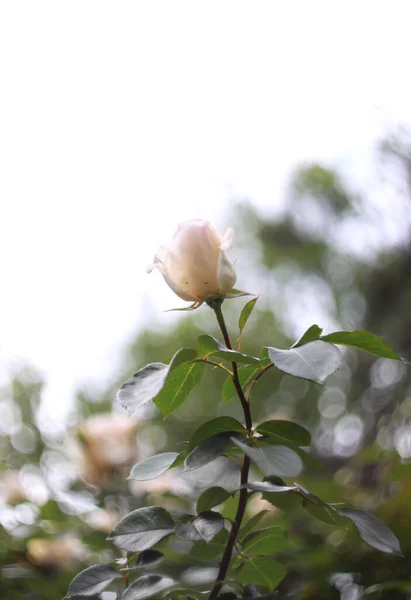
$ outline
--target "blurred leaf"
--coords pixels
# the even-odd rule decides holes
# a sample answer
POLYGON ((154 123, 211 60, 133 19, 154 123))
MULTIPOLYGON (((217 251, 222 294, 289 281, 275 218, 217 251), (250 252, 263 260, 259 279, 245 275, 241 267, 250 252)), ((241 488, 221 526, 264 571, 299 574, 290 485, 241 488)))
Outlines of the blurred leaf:
POLYGON ((271 445, 260 447, 251 447, 233 438, 233 442, 254 462, 268 475, 288 476, 289 477, 298 475, 303 470, 303 464, 298 454, 293 450, 281 444, 275 445, 271 445))
POLYGON ((246 585, 244 589, 244 596, 238 600, 271 600, 278 597, 277 592, 266 594, 261 594, 258 590, 254 585, 246 585))
POLYGON ((402 554, 398 539, 386 525, 375 516, 367 512, 357 509, 341 509, 339 513, 352 521, 360 537, 369 545, 381 551, 395 555, 402 556, 402 554))
POLYGON ((69 586, 67 594, 64 598, 69 598, 80 595, 85 596, 92 596, 99 593, 104 590, 111 581, 118 578, 122 578, 122 574, 112 567, 104 564, 100 564, 89 567, 75 576, 69 586))
MULTIPOLYGON (((240 383, 243 389, 248 382, 251 378, 262 366, 250 365, 246 365, 248 366, 243 366, 238 369, 238 374, 240 383)), ((224 402, 230 401, 237 393, 232 378, 228 377, 223 386, 222 391, 222 398, 224 402)))
POLYGON ((311 434, 303 427, 293 422, 281 420, 270 420, 262 423, 256 427, 256 432, 263 434, 274 435, 279 438, 293 442, 299 446, 310 446, 311 442, 311 434))
POLYGON ((269 347, 268 351, 270 359, 277 368, 284 372, 294 376, 318 383, 322 384, 328 376, 332 374, 339 366, 342 360, 341 352, 333 345, 323 341, 313 341, 297 348, 292 348, 285 350, 269 347))
POLYGON ((237 362, 249 364, 260 364, 260 359, 229 349, 215 338, 209 335, 205 334, 198 337, 198 354, 203 357, 214 357, 233 362, 237 362))
POLYGON ((141 369, 122 385, 116 396, 117 401, 132 414, 148 402, 155 399, 166 384, 169 376, 175 369, 194 359, 197 355, 196 350, 189 348, 182 348, 175 353, 169 364, 165 364, 157 362, 149 364, 141 369))
POLYGON ((123 549, 131 552, 142 551, 151 547, 166 536, 174 532, 174 522, 170 514, 163 508, 156 506, 146 507, 135 510, 124 517, 118 522, 110 534, 109 539, 113 540, 114 544, 123 549))
POLYGON ((255 297, 246 303, 241 312, 239 320, 239 325, 238 323, 240 333, 239 338, 240 346, 241 344, 242 334, 246 324, 253 310, 258 299, 258 297, 255 297))
POLYGON ((262 518, 270 512, 269 510, 265 509, 264 509, 251 517, 248 521, 247 523, 246 523, 240 528, 239 537, 240 540, 244 538, 257 524, 262 518))
POLYGON ((198 513, 206 511, 224 502, 228 498, 232 495, 232 494, 223 488, 218 486, 216 486, 205 490, 198 498, 196 508, 198 513))
POLYGON ((228 416, 224 416, 215 418, 205 423, 197 429, 190 439, 187 448, 189 452, 209 438, 217 434, 227 432, 240 432, 245 433, 246 431, 243 425, 238 421, 232 417, 228 416))
POLYGON ((146 459, 134 465, 130 472, 129 479, 134 479, 140 481, 152 480, 166 472, 175 461, 179 454, 175 452, 166 452, 146 459))
POLYGON ((257 585, 262 585, 266 587, 272 592, 285 576, 287 572, 286 568, 282 564, 264 556, 258 556, 243 562, 236 575, 237 580, 241 583, 246 584, 252 582, 257 585))
POLYGON ((124 592, 122 596, 122 600, 138 600, 148 598, 172 586, 174 583, 173 579, 163 577, 158 575, 152 575, 146 574, 134 581, 124 592))
POLYGON ((278 551, 286 545, 288 541, 286 537, 283 529, 277 526, 272 526, 264 529, 252 532, 245 538, 242 544, 243 552, 249 555, 264 555, 271 554, 278 551))
POLYGON ((197 469, 205 465, 214 460, 219 456, 235 445, 233 441, 233 436, 237 435, 243 437, 238 434, 230 432, 223 432, 225 433, 220 433, 209 438, 194 448, 192 452, 186 457, 184 465, 186 470, 190 470, 197 469))
POLYGON ((317 325, 315 324, 310 327, 292 347, 295 348, 316 340, 320 337, 323 330, 317 325))
POLYGON ((383 339, 376 335, 362 330, 356 330, 351 332, 343 331, 335 332, 321 337, 321 340, 335 344, 350 346, 373 354, 381 357, 401 360, 401 358, 383 339))

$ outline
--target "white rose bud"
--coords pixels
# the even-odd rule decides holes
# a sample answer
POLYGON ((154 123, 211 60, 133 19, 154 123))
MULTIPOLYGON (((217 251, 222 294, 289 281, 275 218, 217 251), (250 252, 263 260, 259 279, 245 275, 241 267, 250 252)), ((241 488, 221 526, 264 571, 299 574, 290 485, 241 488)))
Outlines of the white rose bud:
POLYGON ((226 251, 233 245, 234 233, 231 228, 226 230, 223 235, 219 235, 208 221, 196 219, 179 224, 177 229, 170 243, 166 246, 162 246, 155 256, 153 264, 147 269, 150 273, 155 267, 160 271, 170 288, 183 300, 201 303, 209 296, 214 295, 226 296, 232 289, 236 280, 236 274, 233 266, 226 255, 226 251))

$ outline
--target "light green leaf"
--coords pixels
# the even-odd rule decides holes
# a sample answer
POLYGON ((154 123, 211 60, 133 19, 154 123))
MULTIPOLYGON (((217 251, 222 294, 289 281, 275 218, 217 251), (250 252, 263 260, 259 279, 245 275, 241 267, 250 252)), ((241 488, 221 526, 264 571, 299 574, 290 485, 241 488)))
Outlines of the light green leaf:
POLYGON ((197 560, 213 561, 218 558, 222 556, 227 542, 228 537, 228 533, 224 528, 208 543, 201 541, 195 543, 190 553, 191 557, 197 560))
POLYGON ((214 486, 205 490, 198 498, 196 508, 198 513, 206 511, 224 502, 228 498, 232 495, 232 494, 223 488, 218 486, 214 486))
POLYGON ((187 398, 196 385, 200 382, 203 370, 204 364, 200 363, 183 364, 171 372, 167 380, 166 384, 157 396, 153 400, 155 404, 159 409, 165 418, 179 408, 187 398))
POLYGON ((332 374, 339 366, 342 360, 341 352, 333 345, 322 341, 313 341, 299 347, 286 350, 269 347, 268 351, 270 359, 275 366, 282 371, 291 375, 318 383, 322 384, 328 376, 332 374))
POLYGON ((178 456, 178 453, 172 452, 166 452, 148 458, 134 465, 130 472, 129 479, 134 479, 138 481, 142 481, 151 480, 165 473, 173 464, 178 456))
POLYGON ((263 517, 269 513, 270 511, 266 509, 260 511, 254 515, 240 528, 239 537, 240 540, 247 536, 247 534, 253 530, 253 529, 263 517))
MULTIPOLYGON (((242 388, 245 389, 247 385, 251 382, 252 376, 262 367, 254 365, 248 365, 238 368, 238 374, 240 383, 242 388)), ((222 391, 222 398, 224 402, 228 402, 237 395, 237 392, 231 377, 228 377, 223 386, 222 391)))
POLYGON ((264 556, 257 556, 249 560, 243 562, 238 571, 236 577, 239 582, 244 584, 248 584, 251 582, 256 585, 261 585, 267 587, 270 591, 274 590, 286 575, 287 571, 284 565, 264 556))
POLYGON ((243 552, 248 555, 265 555, 274 553, 281 549, 286 545, 288 541, 283 529, 277 526, 273 526, 250 533, 245 539, 242 544, 243 552))
POLYGON ((240 330, 239 341, 241 345, 241 340, 243 331, 248 320, 253 310, 258 299, 258 297, 255 297, 246 303, 241 312, 239 320, 239 332, 240 330))
POLYGON ((381 357, 401 360, 401 358, 391 347, 391 346, 380 337, 376 335, 363 330, 357 330, 353 331, 341 331, 332 333, 321 337, 321 340, 330 343, 349 346, 368 352, 381 357))
POLYGON ((310 327, 292 347, 294 348, 298 347, 315 340, 319 339, 323 330, 317 325, 315 324, 310 327))

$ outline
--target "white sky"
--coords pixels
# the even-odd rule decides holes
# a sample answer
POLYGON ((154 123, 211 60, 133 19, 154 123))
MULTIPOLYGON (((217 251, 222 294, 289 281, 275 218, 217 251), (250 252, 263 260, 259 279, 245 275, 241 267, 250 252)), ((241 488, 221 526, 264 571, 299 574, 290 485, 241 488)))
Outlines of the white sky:
POLYGON ((410 35, 409 30, 411 7, 409 1, 297 1, 291 2, 222 0, 216 1, 40 1, 3 0, 0 4, 0 261, 1 268, 0 353, 4 375, 21 358, 42 369, 48 381, 47 398, 51 416, 61 413, 76 386, 85 381, 103 382, 114 370, 124 344, 144 321, 144 306, 155 304, 150 317, 165 324, 176 317, 160 310, 177 302, 155 275, 147 277, 144 270, 157 246, 178 221, 200 216, 219 223, 234 196, 246 195, 271 212, 281 208, 284 182, 295 163, 303 159, 321 159, 340 166, 362 186, 367 182, 373 144, 380 135, 399 120, 411 121, 410 35))

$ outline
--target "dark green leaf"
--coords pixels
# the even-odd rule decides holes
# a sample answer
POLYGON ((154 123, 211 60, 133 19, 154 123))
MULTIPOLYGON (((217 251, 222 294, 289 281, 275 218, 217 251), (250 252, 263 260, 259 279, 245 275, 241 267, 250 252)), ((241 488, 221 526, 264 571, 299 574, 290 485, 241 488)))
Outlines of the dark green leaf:
POLYGON ((134 465, 130 473, 129 479, 134 479, 140 481, 144 481, 153 479, 161 475, 167 471, 175 461, 179 453, 171 452, 165 452, 144 460, 134 465))
POLYGON ((189 348, 182 348, 175 353, 169 364, 157 363, 153 363, 146 366, 134 374, 132 378, 125 382, 118 392, 116 397, 118 402, 127 409, 130 413, 134 413, 148 402, 154 400, 164 387, 171 373, 180 366, 193 360, 197 355, 196 350, 189 348))
POLYGON ((274 553, 283 548, 287 543, 287 539, 285 535, 284 530, 277 526, 272 526, 261 530, 250 533, 243 541, 242 546, 244 553, 248 555, 265 555, 274 553))
POLYGON ((268 351, 270 359, 275 366, 282 371, 291 375, 318 383, 322 384, 328 376, 332 374, 339 366, 342 360, 341 352, 333 345, 323 341, 318 340, 306 344, 297 348, 292 348, 285 350, 269 347, 268 351))
POLYGON ((122 574, 112 567, 104 564, 99 564, 90 567, 82 571, 77 575, 73 579, 69 586, 67 594, 64 598, 70 598, 74 596, 92 596, 99 593, 105 589, 109 583, 115 579, 122 577, 122 574))
POLYGON ((303 506, 306 512, 311 516, 321 521, 333 526, 343 527, 347 527, 347 519, 342 516, 336 509, 329 505, 321 501, 316 504, 305 499, 303 501, 303 506))
POLYGON ((232 437, 234 443, 260 467, 266 475, 274 475, 290 477, 298 475, 302 470, 303 464, 298 454, 293 450, 281 444, 258 447, 251 447, 232 437))
POLYGON ((309 328, 293 346, 295 348, 316 340, 320 337, 323 330, 318 325, 314 324, 309 328))
POLYGON ((237 362, 249 364, 260 364, 260 359, 229 349, 218 341, 216 338, 205 334, 198 337, 198 354, 203 357, 214 357, 233 362, 237 362))
POLYGON ((223 433, 220 433, 209 438, 193 449, 193 451, 186 457, 184 465, 186 470, 190 470, 197 469, 207 464, 212 461, 235 445, 233 441, 235 435, 243 437, 238 434, 230 432, 223 433))
POLYGON ((367 544, 381 551, 392 554, 402 556, 402 554, 398 539, 386 525, 375 516, 367 512, 357 509, 341 509, 339 513, 352 521, 360 536, 367 544))
POLYGON ((158 575, 150 575, 146 574, 134 581, 124 592, 122 596, 122 600, 140 600, 151 597, 156 594, 172 586, 174 583, 173 579, 163 577, 158 575))
POLYGON ((109 539, 112 539, 115 545, 123 549, 131 552, 142 551, 151 547, 166 536, 174 532, 174 522, 170 514, 163 508, 155 506, 136 509, 124 517, 119 521, 110 534, 109 539))
POLYGON ((223 488, 218 486, 216 486, 205 490, 198 499, 196 508, 198 513, 206 511, 224 502, 228 498, 232 495, 232 494, 223 488))
POLYGON ((148 549, 142 552, 139 556, 135 564, 136 567, 143 567, 152 564, 154 564, 162 560, 164 557, 163 553, 155 550, 148 549))
MULTIPOLYGON (((247 365, 239 368, 238 373, 240 383, 243 389, 251 382, 252 377, 260 368, 260 366, 252 365, 247 365)), ((232 378, 228 377, 223 386, 222 391, 222 398, 224 402, 229 402, 237 393, 232 378)))
POLYGON ((244 538, 247 534, 253 530, 253 529, 257 524, 264 516, 270 512, 269 510, 265 509, 264 509, 251 517, 248 522, 243 525, 240 530, 239 534, 239 538, 240 540, 244 538))
POLYGON ((241 432, 245 433, 245 429, 241 423, 235 419, 229 416, 224 416, 215 418, 205 423, 198 429, 195 432, 191 437, 187 447, 188 452, 192 450, 206 440, 217 434, 227 432, 241 432))
POLYGON ((303 427, 293 422, 281 420, 273 420, 262 423, 256 427, 256 432, 263 434, 274 435, 279 438, 293 442, 299 446, 310 446, 311 442, 311 434, 303 427))
POLYGON ((271 591, 275 589, 285 576, 287 571, 284 565, 264 556, 257 556, 249 560, 244 561, 237 573, 236 577, 239 582, 245 584, 249 584, 251 580, 255 585, 262 585, 266 587, 271 591))
POLYGON ((383 339, 378 336, 363 330, 356 330, 351 332, 343 331, 335 332, 321 337, 321 340, 332 343, 354 347, 381 357, 398 360, 402 359, 383 339))
POLYGON ((241 312, 239 320, 239 325, 240 335, 239 340, 241 340, 242 334, 245 326, 248 320, 248 319, 252 312, 259 297, 255 297, 246 303, 241 312))
POLYGON ((201 379, 204 363, 191 363, 184 364, 175 369, 168 375, 166 384, 159 393, 153 400, 155 404, 165 418, 178 409, 201 379))

